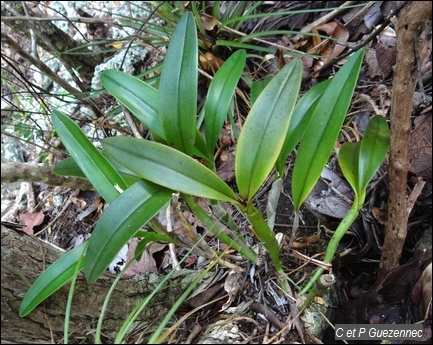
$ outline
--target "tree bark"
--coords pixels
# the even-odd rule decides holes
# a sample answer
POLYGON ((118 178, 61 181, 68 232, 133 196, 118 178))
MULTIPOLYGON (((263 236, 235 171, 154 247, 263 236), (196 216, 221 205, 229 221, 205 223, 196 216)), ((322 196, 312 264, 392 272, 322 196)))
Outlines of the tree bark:
POLYGON ((52 186, 60 186, 82 190, 95 190, 87 179, 78 177, 56 175, 53 171, 53 167, 47 165, 35 163, 5 163, 1 165, 1 183, 24 182, 40 182, 52 186))
MULTIPOLYGON (((41 272, 59 257, 63 253, 59 249, 34 237, 19 233, 1 225, 1 259, 2 263, 1 278, 1 340, 19 343, 57 343, 62 341, 65 308, 69 289, 69 283, 56 292, 27 316, 22 319, 18 314, 20 303, 30 284, 34 282, 41 272)), ((81 274, 77 281, 72 307, 69 338, 71 342, 90 343, 94 342, 93 334, 105 296, 115 277, 108 273, 90 286, 81 274)), ((121 325, 125 320, 128 314, 141 300, 155 289, 160 279, 159 275, 149 273, 144 275, 121 279, 116 287, 109 304, 103 327, 104 341, 112 343, 121 325)), ((178 276, 170 281, 170 288, 164 289, 153 298, 149 306, 144 310, 135 324, 138 329, 158 321, 170 309, 182 292, 182 283, 188 275, 198 271, 188 271, 182 270, 183 276, 178 276)))
POLYGON ((400 13, 397 24, 397 57, 394 69, 394 77, 392 93, 391 117, 391 141, 390 145, 389 186, 390 193, 389 198, 388 219, 386 227, 378 280, 378 285, 385 279, 389 272, 398 267, 400 257, 407 232, 408 215, 407 208, 407 179, 409 168, 409 160, 408 155, 411 126, 411 116, 413 105, 413 97, 418 73, 415 56, 415 46, 419 28, 428 18, 432 11, 430 2, 415 1, 409 3, 400 13))

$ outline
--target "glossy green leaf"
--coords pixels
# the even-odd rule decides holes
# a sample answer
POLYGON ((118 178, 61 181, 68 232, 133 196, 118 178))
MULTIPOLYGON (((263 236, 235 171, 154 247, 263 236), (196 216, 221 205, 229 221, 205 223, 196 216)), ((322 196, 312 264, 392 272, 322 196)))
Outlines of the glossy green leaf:
POLYGON ((74 157, 69 157, 59 162, 55 165, 53 170, 55 174, 62 176, 74 176, 86 178, 86 176, 82 171, 76 162, 73 158, 74 157))
POLYGON ((380 167, 386 156, 390 142, 390 131, 386 120, 380 116, 374 116, 369 122, 363 138, 361 142, 347 142, 342 145, 339 152, 339 164, 346 179, 352 187, 358 197, 362 202, 362 197, 365 193, 366 188, 371 179, 380 167))
POLYGON ((328 79, 314 86, 304 94, 295 106, 282 149, 276 163, 276 168, 280 176, 284 176, 285 167, 285 163, 288 156, 299 142, 304 134, 315 108, 321 96, 332 80, 328 79))
POLYGON ((113 202, 115 198, 119 195, 116 186, 124 190, 127 188, 127 184, 116 170, 89 140, 76 124, 64 114, 57 110, 52 110, 52 121, 57 132, 63 144, 83 172, 99 194, 109 203, 113 202))
POLYGON ((346 179, 352 188, 359 199, 359 190, 358 179, 359 173, 358 171, 359 153, 361 145, 361 142, 345 142, 340 148, 338 155, 338 159, 340 167, 346 179))
POLYGON ((208 150, 212 157, 223 124, 227 116, 228 109, 245 64, 246 58, 246 54, 245 50, 238 50, 227 59, 215 75, 210 84, 205 103, 205 133, 207 146, 208 150))
POLYGON ((302 77, 302 64, 300 60, 296 59, 286 65, 269 83, 261 93, 252 108, 242 128, 237 147, 235 162, 235 174, 239 191, 243 199, 250 201, 265 180, 272 169, 283 145, 296 100, 298 95, 302 77))
POLYGON ((113 70, 107 70, 102 72, 100 78, 102 86, 124 106, 147 127, 148 127, 153 134, 162 139, 165 137, 161 120, 158 114, 158 90, 137 78, 121 71, 113 70))
POLYGON ((251 87, 250 95, 251 105, 253 105, 257 99, 260 94, 271 80, 272 80, 272 77, 267 77, 267 78, 260 80, 252 82, 251 87))
POLYGON ((87 279, 91 284, 99 278, 114 259, 117 254, 133 235, 157 213, 172 197, 172 191, 148 181, 141 180, 123 192, 105 211, 99 220, 92 233, 89 243, 84 265, 84 272, 87 279))
POLYGON ((78 268, 78 271, 82 269, 84 265, 82 258, 85 254, 88 242, 84 242, 62 256, 51 265, 39 276, 26 293, 21 303, 19 311, 19 315, 23 317, 27 315, 43 301, 59 289, 73 277, 78 268))
POLYGON ((192 158, 185 154, 165 145, 151 141, 124 137, 118 137, 104 139, 101 144, 109 154, 120 163, 139 176, 147 180, 174 190, 201 197, 212 199, 236 202, 237 196, 230 187, 213 172, 192 158))
POLYGON ((193 154, 196 131, 197 99, 198 85, 198 46, 196 28, 192 14, 187 11, 182 17, 178 23, 171 38, 165 57, 164 66, 160 76, 159 95, 159 113, 161 118, 166 140, 169 145, 189 155, 193 154))
POLYGON ((352 55, 343 66, 336 74, 320 98, 319 102, 315 108, 300 145, 294 167, 292 182, 292 193, 295 209, 298 210, 316 183, 331 153, 341 128, 350 104, 356 84, 363 59, 363 49, 352 55))
POLYGON ((390 131, 386 120, 380 116, 374 116, 368 124, 366 131, 362 140, 359 156, 359 165, 358 169, 359 175, 359 182, 358 182, 360 190, 365 190, 368 184, 383 162, 386 156, 390 143, 390 131))

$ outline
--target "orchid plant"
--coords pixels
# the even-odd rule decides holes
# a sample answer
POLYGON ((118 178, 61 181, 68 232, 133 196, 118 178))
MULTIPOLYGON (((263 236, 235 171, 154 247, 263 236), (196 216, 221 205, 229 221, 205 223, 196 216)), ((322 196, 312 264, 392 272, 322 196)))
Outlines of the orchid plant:
MULTIPOLYGON (((303 67, 300 59, 293 59, 282 68, 259 93, 242 127, 236 148, 235 165, 236 189, 232 189, 214 171, 214 154, 220 132, 225 121, 246 61, 246 52, 240 49, 232 54, 213 77, 204 105, 204 135, 200 130, 197 120, 198 47, 197 32, 193 16, 188 11, 181 18, 170 40, 157 89, 142 80, 117 70, 105 70, 101 77, 102 86, 150 130, 151 138, 113 137, 102 140, 103 152, 99 151, 73 121, 59 110, 52 111, 52 120, 58 135, 71 156, 56 166, 57 174, 85 176, 109 205, 97 223, 89 240, 65 254, 45 271, 33 284, 22 301, 20 315, 25 316, 44 300, 71 279, 77 271, 84 270, 85 277, 91 283, 96 281, 105 271, 122 247, 133 237, 142 238, 138 258, 147 244, 153 241, 177 242, 174 237, 154 221, 154 217, 172 198, 173 192, 178 194, 216 237, 254 263, 259 259, 244 239, 220 226, 214 226, 215 222, 199 205, 196 198, 209 199, 211 207, 219 202, 227 202, 235 206, 249 222, 252 232, 267 251, 284 290, 290 290, 280 257, 279 246, 274 232, 254 203, 254 197, 274 168, 279 178, 283 178, 286 158, 300 141, 294 169, 292 191, 295 209, 298 210, 318 179, 332 151, 350 104, 363 58, 363 50, 355 52, 332 78, 315 86, 299 98, 303 67), (147 230, 141 230, 147 224, 147 230)), ((374 118, 362 143, 344 144, 340 152, 340 163, 346 176, 358 195, 353 207, 358 211, 365 197, 365 187, 386 152, 384 141, 377 140, 386 129, 381 118, 374 118), (369 163, 372 155, 374 163, 369 163)), ((325 259, 331 261, 343 230, 331 240, 325 259)))

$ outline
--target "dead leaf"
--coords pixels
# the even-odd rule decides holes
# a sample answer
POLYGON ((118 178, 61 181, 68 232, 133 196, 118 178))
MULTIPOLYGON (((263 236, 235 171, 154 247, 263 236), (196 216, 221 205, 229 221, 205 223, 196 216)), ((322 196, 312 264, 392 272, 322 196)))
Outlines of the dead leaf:
POLYGON ((43 211, 38 211, 40 212, 32 213, 24 213, 20 214, 19 219, 20 217, 20 221, 24 226, 21 230, 30 235, 33 235, 34 231, 34 227, 39 225, 43 222, 45 217, 43 211))
POLYGON ((208 71, 212 71, 214 73, 223 65, 224 61, 210 52, 206 52, 204 55, 200 55, 199 60, 202 67, 204 69, 208 71))
POLYGON ((397 52, 396 47, 396 43, 397 41, 395 32, 390 28, 383 31, 380 35, 378 41, 375 46, 377 62, 381 70, 382 78, 386 78, 390 76, 391 72, 396 60, 396 56, 397 52))
POLYGON ((203 26, 205 30, 210 31, 212 31, 219 28, 220 23, 217 19, 212 16, 205 13, 204 13, 200 15, 200 18, 203 26))
POLYGON ((236 297, 241 285, 240 284, 241 279, 242 277, 242 273, 238 271, 232 270, 231 270, 228 275, 224 283, 224 288, 227 293, 228 293, 229 297, 228 301, 224 303, 224 304, 221 309, 221 311, 223 311, 229 307, 232 302, 236 297))
POLYGON ((308 206, 313 210, 322 214, 341 219, 346 215, 350 207, 350 203, 346 202, 353 199, 353 192, 348 183, 331 170, 325 168, 321 174, 321 178, 315 186, 306 200, 308 206))

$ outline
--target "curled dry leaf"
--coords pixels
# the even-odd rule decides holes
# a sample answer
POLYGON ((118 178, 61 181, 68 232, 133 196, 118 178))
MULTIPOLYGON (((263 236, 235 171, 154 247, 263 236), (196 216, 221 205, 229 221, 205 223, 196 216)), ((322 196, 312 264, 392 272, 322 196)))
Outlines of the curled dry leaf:
POLYGON ((242 277, 242 273, 238 271, 232 270, 231 270, 228 275, 224 283, 224 288, 227 293, 228 293, 229 297, 228 301, 222 306, 221 311, 223 311, 228 308, 233 301, 237 294, 239 290, 241 285, 240 282, 242 277))
POLYGON ((201 67, 204 69, 208 71, 212 71, 214 73, 223 65, 224 61, 220 58, 210 52, 206 52, 204 55, 200 55, 199 59, 201 67))
POLYGON ((331 39, 325 42, 324 46, 320 50, 320 54, 322 57, 316 64, 313 71, 317 71, 325 65, 334 58, 339 56, 346 48, 346 44, 349 38, 349 29, 345 26, 337 24, 338 25, 328 23, 321 26, 326 28, 320 30, 326 30, 328 35, 332 30, 331 39), (333 30, 331 29, 335 26, 333 30))
POLYGON ((19 219, 20 217, 20 221, 24 226, 21 230, 30 235, 33 235, 34 231, 33 227, 40 225, 44 220, 44 216, 45 218, 43 211, 40 211, 35 213, 31 213, 29 212, 20 214, 19 219))

